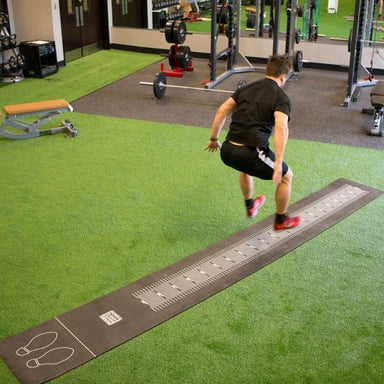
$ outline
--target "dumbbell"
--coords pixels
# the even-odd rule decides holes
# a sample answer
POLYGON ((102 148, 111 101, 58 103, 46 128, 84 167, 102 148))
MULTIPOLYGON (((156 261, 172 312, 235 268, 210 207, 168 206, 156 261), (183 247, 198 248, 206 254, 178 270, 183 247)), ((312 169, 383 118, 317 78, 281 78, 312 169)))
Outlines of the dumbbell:
POLYGON ((24 68, 25 64, 25 57, 20 53, 19 53, 16 58, 17 60, 17 65, 19 69, 20 67, 20 69, 24 68))

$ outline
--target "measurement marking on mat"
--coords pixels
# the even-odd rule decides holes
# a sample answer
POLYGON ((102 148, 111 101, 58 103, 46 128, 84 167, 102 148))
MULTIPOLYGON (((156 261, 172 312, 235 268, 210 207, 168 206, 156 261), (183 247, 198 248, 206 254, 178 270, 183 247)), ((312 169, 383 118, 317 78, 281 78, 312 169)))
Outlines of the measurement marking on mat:
POLYGON ((86 350, 88 350, 93 357, 96 357, 96 354, 91 351, 74 333, 67 327, 56 317, 55 318, 59 323, 60 324, 82 345, 86 350))
POLYGON ((147 286, 132 294, 136 298, 156 312, 173 304, 177 301, 208 285, 259 258, 281 243, 296 236, 308 227, 324 220, 328 217, 370 192, 345 183, 338 189, 316 200, 293 214, 302 216, 302 221, 299 227, 275 233, 271 225, 267 227, 261 232, 255 233, 201 260, 147 286), (172 295, 168 294, 166 287, 172 287, 172 295))

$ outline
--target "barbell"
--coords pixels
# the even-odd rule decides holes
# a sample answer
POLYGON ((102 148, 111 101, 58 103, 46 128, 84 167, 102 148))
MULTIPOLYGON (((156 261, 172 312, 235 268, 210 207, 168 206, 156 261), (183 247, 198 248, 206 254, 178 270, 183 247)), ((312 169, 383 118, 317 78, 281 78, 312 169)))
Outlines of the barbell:
MULTIPOLYGON (((156 98, 161 99, 165 94, 167 88, 185 89, 201 91, 216 92, 226 93, 233 94, 234 91, 215 89, 202 88, 185 86, 173 85, 166 84, 166 75, 162 72, 155 74, 155 78, 153 83, 149 82, 140 82, 140 85, 151 86, 153 87, 153 92, 156 98)), ((238 88, 246 86, 246 80, 240 80, 238 84, 238 88)))

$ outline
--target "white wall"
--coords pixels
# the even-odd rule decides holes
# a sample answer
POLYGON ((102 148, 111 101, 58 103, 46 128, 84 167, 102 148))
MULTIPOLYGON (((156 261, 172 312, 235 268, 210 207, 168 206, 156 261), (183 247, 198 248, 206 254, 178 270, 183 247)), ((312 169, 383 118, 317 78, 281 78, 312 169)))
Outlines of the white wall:
POLYGON ((16 33, 18 42, 24 41, 39 40, 55 41, 56 45, 57 60, 60 61, 64 60, 62 41, 59 4, 59 0, 8 0, 8 5, 11 22, 11 26, 13 26, 13 33, 16 33))
POLYGON ((53 30, 51 10, 51 0, 34 0, 33 2, 25 0, 12 0, 13 8, 13 13, 15 28, 15 32, 19 41, 34 40, 36 39, 53 40, 53 30))

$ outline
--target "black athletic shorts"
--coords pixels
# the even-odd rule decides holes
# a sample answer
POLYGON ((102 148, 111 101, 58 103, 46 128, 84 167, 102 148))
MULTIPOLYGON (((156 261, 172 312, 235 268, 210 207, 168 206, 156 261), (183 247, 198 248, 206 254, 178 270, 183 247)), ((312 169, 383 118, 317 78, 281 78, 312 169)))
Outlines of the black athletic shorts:
MULTIPOLYGON (((220 152, 222 161, 228 166, 252 176, 254 176, 266 180, 271 180, 273 175, 275 155, 273 151, 268 148, 266 149, 259 149, 255 147, 235 145, 226 140, 222 145, 220 152)), ((288 172, 288 165, 283 161, 283 176, 288 172)))

